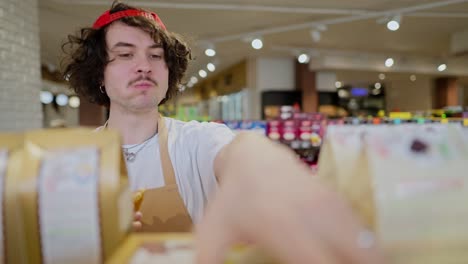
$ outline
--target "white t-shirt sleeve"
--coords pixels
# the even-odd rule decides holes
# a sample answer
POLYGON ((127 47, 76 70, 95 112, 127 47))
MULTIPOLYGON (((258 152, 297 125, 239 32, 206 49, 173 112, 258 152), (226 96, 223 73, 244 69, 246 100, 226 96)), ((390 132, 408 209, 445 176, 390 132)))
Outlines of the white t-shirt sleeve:
POLYGON ((214 162, 217 155, 221 149, 232 141, 236 135, 225 125, 211 122, 202 122, 192 121, 187 123, 175 120, 172 120, 172 128, 168 137, 173 139, 173 143, 169 147, 173 150, 172 159, 178 182, 180 192, 194 223, 199 222, 203 215, 207 204, 212 198, 217 189, 217 183, 214 171, 214 162))
POLYGON ((235 136, 233 132, 228 127, 223 124, 220 124, 211 122, 209 123, 200 123, 200 128, 197 132, 196 139, 198 143, 196 146, 195 157, 198 167, 202 185, 207 199, 209 200, 214 193, 217 187, 217 183, 214 171, 214 162, 219 151, 233 140, 235 136))

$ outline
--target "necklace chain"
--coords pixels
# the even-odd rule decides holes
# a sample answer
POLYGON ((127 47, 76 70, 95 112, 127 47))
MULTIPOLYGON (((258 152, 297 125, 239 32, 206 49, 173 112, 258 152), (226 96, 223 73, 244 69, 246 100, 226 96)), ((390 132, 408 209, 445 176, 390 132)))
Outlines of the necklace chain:
MULTIPOLYGON (((136 159, 136 155, 140 152, 157 133, 158 129, 158 127, 156 127, 156 131, 155 134, 145 141, 145 142, 137 144, 128 148, 122 147, 124 156, 125 156, 126 161, 131 162, 132 162, 136 159), (140 146, 141 144, 141 146, 137 151, 133 152, 129 152, 129 150, 130 150, 139 146, 140 146)), ((104 128, 107 128, 108 124, 108 120, 107 120, 104 125, 104 128)))
POLYGON ((136 145, 129 148, 127 148, 123 147, 123 152, 125 157, 128 162, 132 162, 136 159, 136 155, 144 148, 153 137, 153 136, 144 142, 136 145), (134 152, 129 152, 130 149, 140 146, 141 144, 141 147, 137 150, 134 152))

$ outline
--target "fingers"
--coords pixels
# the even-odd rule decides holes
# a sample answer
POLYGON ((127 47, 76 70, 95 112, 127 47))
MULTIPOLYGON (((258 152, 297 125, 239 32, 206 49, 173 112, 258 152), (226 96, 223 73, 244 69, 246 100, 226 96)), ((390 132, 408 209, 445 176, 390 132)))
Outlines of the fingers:
POLYGON ((374 233, 365 228, 357 222, 351 214, 340 217, 342 225, 337 225, 333 232, 330 231, 326 239, 336 250, 341 257, 349 263, 358 264, 380 264, 385 263, 383 255, 380 251, 377 244, 377 239, 374 234, 374 233))
POLYGON ((133 224, 133 229, 134 231, 138 231, 141 230, 142 226, 142 223, 139 221, 134 221, 133 224))
POLYGON ((195 235, 197 250, 197 264, 222 264, 233 243, 242 239, 252 239, 262 250, 282 263, 311 263, 338 264, 330 247, 327 244, 320 241, 318 236, 310 232, 304 232, 308 229, 304 220, 296 217, 292 214, 288 214, 287 204, 277 204, 273 210, 266 209, 259 209, 263 211, 256 215, 262 217, 256 217, 251 213, 252 218, 248 220, 243 217, 233 217, 229 218, 218 212, 222 212, 221 204, 221 200, 216 200, 211 209, 205 216, 202 223, 197 226, 195 235), (279 214, 276 212, 286 212, 279 214))
POLYGON ((134 217, 134 221, 141 221, 142 217, 142 213, 140 211, 136 211, 138 212, 135 212, 134 217))
POLYGON ((264 245, 263 250, 282 263, 312 263, 335 264, 339 263, 336 257, 336 253, 327 243, 323 243, 320 237, 306 226, 307 224, 304 220, 292 215, 284 214, 273 220, 269 220, 267 225, 262 225, 261 235, 259 245, 264 245))
POLYGON ((218 208, 213 207, 208 210, 203 220, 195 229, 195 235, 197 256, 196 261, 197 264, 220 264, 224 263, 226 254, 236 239, 235 233, 232 232, 233 228, 229 226, 229 223, 224 216, 219 213, 223 211, 218 208))
POLYGON ((138 211, 134 213, 133 229, 134 231, 138 231, 141 230, 142 226, 141 219, 142 221, 142 213, 138 211))
POLYGON ((310 226, 314 226, 317 234, 322 242, 328 244, 343 263, 356 264, 380 264, 384 263, 383 256, 379 250, 377 244, 377 239, 372 232, 365 228, 354 214, 351 209, 341 198, 335 195, 325 195, 320 203, 327 206, 314 207, 321 212, 319 217, 327 220, 323 221, 310 211, 302 217, 310 226))

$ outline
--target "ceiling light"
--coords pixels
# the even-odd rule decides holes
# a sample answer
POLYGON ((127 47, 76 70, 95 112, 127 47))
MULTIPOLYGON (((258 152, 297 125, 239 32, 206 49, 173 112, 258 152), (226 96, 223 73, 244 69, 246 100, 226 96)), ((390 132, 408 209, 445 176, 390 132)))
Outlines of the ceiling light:
POLYGON ((380 73, 378 77, 379 77, 380 80, 384 80, 386 77, 387 76, 383 73, 380 73))
POLYGON ((191 83, 196 84, 198 82, 198 78, 194 76, 192 76, 190 80, 191 83))
POLYGON ((394 59, 392 58, 388 58, 387 60, 386 58, 385 65, 385 66, 389 68, 393 66, 394 64, 394 59))
POLYGON ((187 83, 187 87, 190 88, 192 88, 194 85, 194 83, 190 81, 187 83))
POLYGON ((200 77, 204 78, 207 77, 207 72, 205 70, 201 70, 198 72, 200 77))
POLYGON ((396 21, 392 21, 394 20, 390 21, 387 24, 387 28, 391 31, 396 31, 400 28, 400 24, 396 21))
POLYGON ((318 30, 313 30, 310 32, 312 40, 315 42, 319 42, 321 39, 321 32, 318 30))
POLYGON ((327 25, 323 24, 319 24, 315 26, 316 29, 320 31, 322 31, 322 32, 327 30, 327 25))
POLYGON ((68 96, 64 94, 58 94, 55 99, 56 103, 60 106, 66 106, 68 103, 68 96))
POLYGON ((391 31, 397 31, 400 27, 401 19, 401 15, 395 15, 387 24, 387 28, 391 31))
POLYGON ((374 84, 374 87, 377 89, 381 89, 382 86, 381 83, 378 82, 374 84))
POLYGON ((68 103, 70 107, 74 108, 78 108, 80 105, 80 98, 77 96, 71 96, 68 103))
POLYGON ((308 63, 310 58, 309 57, 307 54, 304 53, 298 56, 298 62, 303 64, 308 63))
POLYGON ((260 38, 256 38, 252 40, 251 44, 253 48, 258 50, 262 48, 263 47, 263 43, 261 39, 260 38))
POLYGON ((416 74, 415 76, 414 74, 410 76, 410 80, 413 82, 417 80, 416 74))
POLYGON ((210 72, 214 72, 216 69, 215 65, 213 63, 209 63, 207 64, 207 68, 210 72))
POLYGON ((185 91, 186 87, 185 85, 179 85, 179 91, 181 92, 185 91))
POLYGON ((392 20, 393 21, 389 21, 387 24, 387 28, 391 31, 396 31, 400 28, 400 24, 396 21, 392 20))
POLYGON ((40 99, 41 103, 46 104, 50 104, 53 100, 53 94, 51 92, 47 91, 41 91, 40 94, 40 99))
POLYGON ((321 32, 323 32, 327 30, 327 26, 323 24, 317 24, 319 25, 315 25, 310 31, 310 35, 313 41, 315 42, 319 42, 321 39, 321 32))
POLYGON ((447 65, 443 63, 444 64, 440 64, 437 68, 438 71, 441 72, 445 71, 447 69, 447 65))
POLYGON ((207 48, 205 51, 205 55, 211 57, 215 56, 216 55, 216 51, 212 48, 207 48))
POLYGON ((335 82, 335 87, 337 88, 341 88, 343 86, 342 82, 338 81, 335 82))

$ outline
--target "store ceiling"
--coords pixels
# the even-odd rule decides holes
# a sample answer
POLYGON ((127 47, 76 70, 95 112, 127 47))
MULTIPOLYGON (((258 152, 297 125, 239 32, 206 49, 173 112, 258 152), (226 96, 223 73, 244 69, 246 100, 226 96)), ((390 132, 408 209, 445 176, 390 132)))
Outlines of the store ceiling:
MULTIPOLYGON (((251 56, 292 56, 303 51, 315 55, 312 59, 331 54, 339 58, 341 54, 362 56, 395 56, 406 62, 415 58, 427 64, 443 62, 448 63, 448 70, 444 73, 463 74, 468 67, 468 38, 465 44, 466 48, 455 52, 451 49, 453 33, 468 31, 468 1, 458 0, 443 1, 431 0, 325 0, 318 1, 304 0, 208 0, 204 2, 189 0, 172 1, 126 1, 133 5, 149 9, 157 13, 165 23, 169 30, 181 33, 193 43, 196 60, 192 63, 188 77, 195 74, 209 62, 216 62, 218 71, 251 56), (401 28, 395 32, 389 31, 382 21, 394 15, 402 15, 401 28), (264 48, 260 50, 254 50, 246 40, 254 36, 263 36, 264 48), (204 46, 208 43, 214 43, 217 55, 211 59, 203 54, 204 46), (310 33, 315 30, 320 31, 320 41, 314 41, 310 33)), ((90 26, 101 13, 110 7, 112 1, 96 0, 39 0, 40 35, 41 41, 41 59, 43 64, 59 65, 61 45, 68 34, 76 31, 79 27, 90 26)), ((323 63, 322 67, 334 67, 323 63)), ((352 67, 352 62, 347 67, 352 67)))

